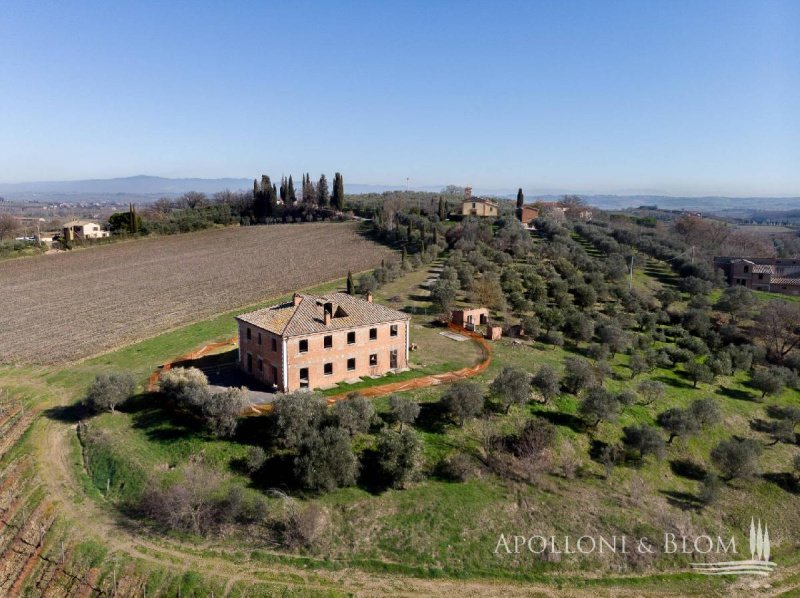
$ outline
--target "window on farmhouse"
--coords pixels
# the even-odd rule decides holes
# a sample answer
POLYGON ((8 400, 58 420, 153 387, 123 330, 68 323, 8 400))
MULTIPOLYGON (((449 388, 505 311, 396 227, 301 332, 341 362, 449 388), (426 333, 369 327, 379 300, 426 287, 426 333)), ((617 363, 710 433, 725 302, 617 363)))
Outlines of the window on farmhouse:
POLYGON ((372 366, 377 366, 378 364, 378 355, 376 354, 371 354, 369 357, 369 365, 372 366))
POLYGON ((260 357, 258 360, 258 369, 259 371, 263 371, 263 361, 260 357))
POLYGON ((395 325, 391 325, 390 330, 390 336, 394 337, 398 336, 398 327, 395 323, 395 325))
POLYGON ((349 358, 347 361, 347 367, 348 371, 352 371, 356 369, 356 359, 354 358, 349 358))
POLYGON ((299 343, 299 351, 300 353, 304 353, 308 351, 308 340, 300 340, 299 343))
POLYGON ((352 331, 347 333, 347 343, 350 344, 355 344, 356 340, 356 335, 355 331, 352 331))
POLYGON ((333 339, 332 335, 328 335, 324 337, 324 348, 331 348, 333 345, 333 339))
POLYGON ((333 364, 331 363, 325 363, 324 366, 324 374, 327 375, 332 375, 333 373, 333 364))
POLYGON ((369 331, 369 336, 370 340, 376 340, 378 335, 377 334, 377 328, 371 328, 369 331))
POLYGON ((262 336, 260 331, 257 336, 258 342, 257 340, 259 347, 262 343, 262 336))
POLYGON ((271 341, 271 347, 273 352, 277 351, 277 340, 274 338, 272 338, 271 341))
POLYGON ((247 340, 251 340, 252 336, 252 332, 250 328, 248 327, 246 331, 246 336, 247 340))

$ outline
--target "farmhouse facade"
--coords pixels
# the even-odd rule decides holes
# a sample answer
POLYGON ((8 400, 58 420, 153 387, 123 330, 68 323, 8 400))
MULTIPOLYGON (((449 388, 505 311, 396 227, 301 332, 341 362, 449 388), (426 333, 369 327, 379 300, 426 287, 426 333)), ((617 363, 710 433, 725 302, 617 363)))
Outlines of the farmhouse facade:
POLYGON ((498 217, 498 203, 490 199, 466 197, 462 202, 462 216, 491 217, 498 217))
POLYGON ((792 295, 800 295, 800 259, 782 258, 750 258, 721 256, 714 258, 714 267, 722 270, 729 286, 743 286, 750 289, 792 295))
POLYGON ((376 376, 408 368, 409 331, 410 315, 375 303, 369 295, 366 300, 343 293, 333 293, 323 296, 296 293, 291 301, 238 316, 239 350, 239 364, 244 371, 263 382, 285 392, 331 386, 337 383, 366 376, 376 376))

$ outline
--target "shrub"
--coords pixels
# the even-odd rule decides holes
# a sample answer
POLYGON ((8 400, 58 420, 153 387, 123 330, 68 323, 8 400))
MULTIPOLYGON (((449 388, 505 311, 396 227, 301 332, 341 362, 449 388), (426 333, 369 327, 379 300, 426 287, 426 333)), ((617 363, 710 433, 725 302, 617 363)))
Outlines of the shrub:
POLYGON ((94 412, 107 411, 114 412, 115 408, 121 404, 132 395, 135 387, 135 382, 132 376, 127 373, 113 373, 111 374, 101 374, 97 376, 89 388, 86 395, 85 400, 87 407, 94 412))
POLYGON ((518 436, 512 439, 511 444, 513 451, 517 457, 527 459, 540 457, 544 451, 553 447, 556 439, 556 430, 555 426, 546 420, 540 417, 536 417, 528 421, 518 436))
POLYGON ((178 406, 194 410, 205 401, 210 394, 207 378, 203 372, 196 368, 173 368, 162 374, 159 380, 159 390, 170 399, 175 402, 178 406))
POLYGON ((200 408, 201 416, 205 425, 215 437, 232 437, 235 433, 239 418, 249 404, 246 388, 231 388, 219 393, 210 394, 200 408))
POLYGON ((698 496, 699 501, 707 506, 717 501, 722 489, 722 483, 716 475, 708 474, 703 480, 700 486, 700 490, 698 496))
POLYGON ((479 471, 474 459, 470 456, 461 452, 456 452, 444 459, 439 466, 439 474, 448 479, 459 482, 465 482, 476 477, 479 471))
POLYGON ((260 470, 265 464, 267 459, 267 455, 264 449, 259 446, 250 446, 244 459, 244 465, 245 469, 248 473, 252 474, 260 470))

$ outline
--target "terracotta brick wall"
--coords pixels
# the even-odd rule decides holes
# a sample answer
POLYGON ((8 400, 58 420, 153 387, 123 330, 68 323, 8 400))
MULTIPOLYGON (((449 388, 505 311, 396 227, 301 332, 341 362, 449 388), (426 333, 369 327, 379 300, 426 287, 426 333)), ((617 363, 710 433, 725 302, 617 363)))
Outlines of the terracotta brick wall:
POLYGON ((407 368, 407 321, 399 321, 345 330, 335 331, 328 334, 316 334, 303 337, 296 337, 288 340, 288 391, 300 389, 300 368, 308 368, 309 382, 310 388, 336 383, 349 379, 385 373, 390 370, 390 350, 397 350, 397 368, 407 368), (308 352, 299 353, 300 340, 308 340, 308 352), (377 328, 377 340, 369 340, 369 328, 377 328), (347 332, 355 332, 355 344, 347 344, 347 332), (332 348, 324 348, 324 336, 332 336, 332 348), (333 373, 326 376, 324 369, 326 363, 332 363, 333 373), (355 369, 347 370, 347 360, 355 358, 355 369), (377 355, 377 366, 369 366, 370 355, 377 355), (391 324, 397 325, 397 336, 390 336, 391 324))

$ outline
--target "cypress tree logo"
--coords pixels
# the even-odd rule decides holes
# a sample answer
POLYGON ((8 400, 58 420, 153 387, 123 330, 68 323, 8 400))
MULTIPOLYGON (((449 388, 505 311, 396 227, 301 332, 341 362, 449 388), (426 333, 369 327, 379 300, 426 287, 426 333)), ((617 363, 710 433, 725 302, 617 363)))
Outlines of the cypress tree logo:
POLYGON ((751 556, 751 560, 732 561, 712 563, 704 563, 692 564, 693 571, 705 575, 753 575, 766 576, 774 570, 776 563, 770 561, 771 546, 768 529, 766 524, 762 527, 760 518, 757 523, 752 517, 749 533, 749 547, 751 556))

